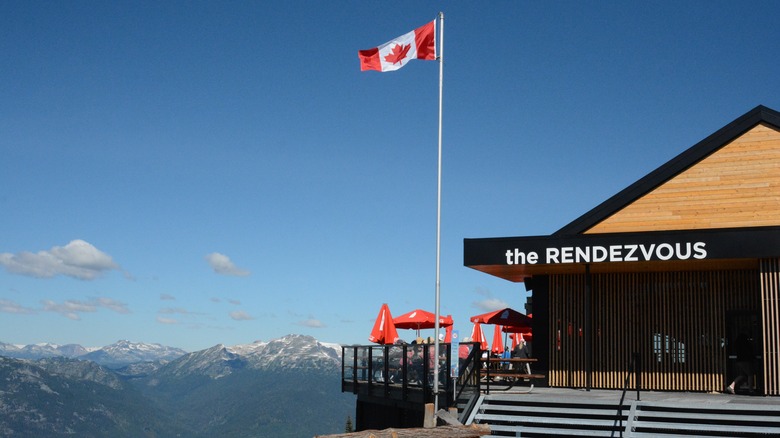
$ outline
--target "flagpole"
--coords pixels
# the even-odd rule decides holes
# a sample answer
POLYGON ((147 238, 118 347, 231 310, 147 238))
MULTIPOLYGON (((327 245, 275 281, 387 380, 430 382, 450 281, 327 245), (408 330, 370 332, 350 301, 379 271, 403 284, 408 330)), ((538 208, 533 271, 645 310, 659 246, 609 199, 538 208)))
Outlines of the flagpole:
POLYGON ((440 321, 440 264, 441 230, 441 192, 442 180, 441 176, 442 172, 442 119, 443 97, 443 62, 444 58, 443 39, 444 17, 443 12, 439 12, 439 68, 439 102, 438 133, 438 162, 437 207, 436 268, 435 299, 435 347, 434 352, 435 356, 434 363, 434 417, 438 411, 439 379, 439 354, 440 344, 439 339, 440 321))

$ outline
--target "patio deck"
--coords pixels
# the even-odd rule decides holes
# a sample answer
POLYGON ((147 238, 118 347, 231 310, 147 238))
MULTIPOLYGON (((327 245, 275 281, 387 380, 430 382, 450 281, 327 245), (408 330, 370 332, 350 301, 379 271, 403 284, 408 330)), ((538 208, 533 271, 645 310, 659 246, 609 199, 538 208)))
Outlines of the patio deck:
MULTIPOLYGON (((612 390, 594 389, 589 391, 584 389, 541 387, 534 387, 530 393, 527 386, 520 386, 503 391, 499 383, 491 383, 490 388, 491 395, 512 395, 530 400, 547 401, 577 400, 588 401, 619 403, 622 394, 621 390, 612 390)), ((734 395, 718 393, 674 392, 647 391, 643 390, 639 395, 640 401, 682 404, 724 404, 774 405, 780 408, 780 398, 776 397, 741 395, 734 395)), ((628 390, 625 395, 624 404, 637 399, 636 390, 628 390)))

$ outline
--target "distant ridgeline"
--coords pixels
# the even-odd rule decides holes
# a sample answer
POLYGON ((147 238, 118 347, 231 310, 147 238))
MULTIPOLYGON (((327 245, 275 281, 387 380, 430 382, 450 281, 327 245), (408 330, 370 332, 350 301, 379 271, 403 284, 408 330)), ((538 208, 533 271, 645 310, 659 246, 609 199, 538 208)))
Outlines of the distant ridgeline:
MULTIPOLYGON (((19 359, 7 357, 6 344, 0 346, 0 436, 37 437, 45 436, 114 437, 237 437, 260 436, 295 437, 342 432, 347 418, 354 415, 354 397, 340 392, 340 350, 338 346, 319 343, 313 337, 290 335, 274 341, 233 347, 216 346, 202 351, 178 355, 176 359, 130 363, 114 370, 91 361, 62 357, 19 359)), ((117 364, 116 356, 110 356, 112 364, 117 364)))

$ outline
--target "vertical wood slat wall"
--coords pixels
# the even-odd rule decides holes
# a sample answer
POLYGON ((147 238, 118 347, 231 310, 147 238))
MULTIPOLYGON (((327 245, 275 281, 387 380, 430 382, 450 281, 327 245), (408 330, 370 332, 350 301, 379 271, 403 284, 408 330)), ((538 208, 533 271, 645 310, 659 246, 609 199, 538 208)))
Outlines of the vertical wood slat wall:
POLYGON ((764 395, 780 395, 780 331, 777 327, 780 327, 780 260, 774 259, 762 260, 760 264, 761 274, 761 295, 762 301, 761 310, 763 322, 763 353, 764 383, 764 395))
MULTIPOLYGON (((725 317, 727 310, 760 310, 759 275, 753 270, 730 271, 621 273, 592 275, 592 315, 593 339, 591 384, 593 388, 620 389, 629 375, 629 388, 635 388, 634 378, 627 373, 632 352, 640 353, 642 388, 656 390, 702 391, 722 391, 726 372, 726 338, 725 317)), ((549 382, 551 386, 568 387, 586 387, 586 338, 591 334, 585 333, 585 275, 556 275, 550 277, 550 359, 549 382)), ((777 318, 777 295, 775 295, 774 307, 777 318)))

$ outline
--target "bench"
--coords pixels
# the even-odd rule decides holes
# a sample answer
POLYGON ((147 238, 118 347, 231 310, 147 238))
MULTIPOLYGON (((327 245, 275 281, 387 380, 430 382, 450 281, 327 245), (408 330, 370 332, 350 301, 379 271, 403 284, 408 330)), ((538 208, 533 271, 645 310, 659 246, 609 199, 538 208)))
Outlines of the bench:
POLYGON ((541 374, 535 374, 519 373, 508 371, 510 372, 504 371, 498 372, 489 372, 490 377, 514 378, 521 379, 542 379, 546 377, 545 375, 541 374))
POLYGON ((484 369, 480 370, 480 378, 486 378, 486 393, 489 394, 491 380, 496 377, 506 379, 507 387, 501 390, 506 391, 512 388, 521 381, 530 380, 531 384, 528 393, 534 388, 533 379, 543 379, 547 377, 544 374, 532 373, 530 369, 530 364, 538 360, 534 358, 489 358, 485 361, 488 366, 484 369), (510 363, 511 369, 493 369, 492 366, 502 366, 510 363))

